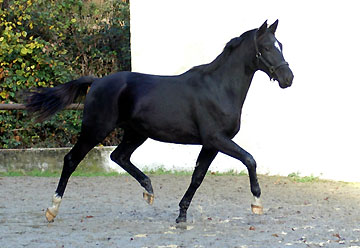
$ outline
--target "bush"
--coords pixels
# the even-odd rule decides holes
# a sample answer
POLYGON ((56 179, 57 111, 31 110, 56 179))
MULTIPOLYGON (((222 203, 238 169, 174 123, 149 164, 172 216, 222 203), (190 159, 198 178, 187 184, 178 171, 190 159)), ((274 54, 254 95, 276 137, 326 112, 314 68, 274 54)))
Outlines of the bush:
MULTIPOLYGON (((21 103, 18 93, 23 90, 34 87, 52 87, 83 75, 90 75, 103 76, 119 70, 131 70, 130 58, 129 5, 127 1, 120 0, 104 1, 54 0, 22 0, 8 1, 0 0, 2 7, 0 11, 0 103, 21 103)), ((50 147, 67 146, 74 144, 81 125, 81 111, 64 111, 47 121, 35 124, 29 117, 26 111, 0 111, 0 148, 50 147)), ((109 137, 104 143, 109 145, 118 144, 122 132, 118 130, 109 137)))

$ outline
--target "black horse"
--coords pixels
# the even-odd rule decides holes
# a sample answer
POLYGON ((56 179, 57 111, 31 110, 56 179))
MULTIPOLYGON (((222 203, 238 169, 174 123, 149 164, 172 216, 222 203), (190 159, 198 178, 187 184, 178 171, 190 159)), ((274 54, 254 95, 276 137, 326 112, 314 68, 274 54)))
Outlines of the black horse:
POLYGON ((180 75, 174 76, 159 76, 128 72, 120 72, 102 78, 84 77, 53 88, 38 89, 29 93, 25 100, 27 109, 37 114, 39 120, 43 120, 70 104, 79 96, 86 95, 81 132, 76 144, 64 158, 64 167, 53 200, 53 206, 47 209, 46 216, 48 221, 54 221, 68 181, 79 163, 91 149, 99 143, 116 127, 124 128, 123 142, 111 153, 111 158, 138 181, 144 188, 144 198, 151 204, 154 198, 153 188, 150 179, 129 161, 132 154, 148 137, 159 141, 183 144, 198 144, 203 146, 198 157, 190 185, 179 204, 180 212, 176 222, 185 222, 187 210, 211 163, 219 151, 241 161, 247 168, 250 180, 251 191, 255 198, 252 209, 256 213, 261 213, 260 190, 256 173, 256 163, 252 155, 231 140, 239 132, 242 108, 254 74, 258 70, 265 72, 270 78, 278 81, 281 88, 292 86, 293 74, 283 57, 281 44, 274 36, 279 21, 275 21, 269 28, 266 21, 260 28, 248 31, 228 42, 222 53, 211 63, 195 67, 180 75))

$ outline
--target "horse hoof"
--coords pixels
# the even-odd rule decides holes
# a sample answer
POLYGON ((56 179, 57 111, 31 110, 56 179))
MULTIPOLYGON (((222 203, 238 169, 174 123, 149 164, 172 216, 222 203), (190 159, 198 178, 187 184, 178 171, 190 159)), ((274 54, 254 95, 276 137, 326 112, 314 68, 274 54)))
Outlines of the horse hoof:
POLYGON ((263 207, 261 206, 251 204, 251 207, 252 213, 260 215, 264 214, 263 213, 263 207))
POLYGON ((50 211, 48 207, 45 214, 45 216, 48 222, 54 222, 54 220, 56 216, 52 213, 50 211))
POLYGON ((185 230, 190 230, 192 229, 190 225, 189 227, 187 224, 187 222, 178 222, 180 223, 176 223, 175 227, 176 229, 185 230))
POLYGON ((151 205, 153 204, 154 200, 154 194, 151 194, 147 192, 143 192, 143 197, 146 202, 151 205))

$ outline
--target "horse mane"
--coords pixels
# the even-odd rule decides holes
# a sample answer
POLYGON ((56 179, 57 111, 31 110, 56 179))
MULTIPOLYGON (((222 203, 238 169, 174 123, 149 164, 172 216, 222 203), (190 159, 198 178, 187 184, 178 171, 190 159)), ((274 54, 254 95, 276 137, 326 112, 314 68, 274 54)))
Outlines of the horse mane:
POLYGON ((222 53, 217 56, 211 63, 201 65, 193 67, 188 71, 196 71, 201 72, 206 74, 215 71, 220 65, 224 64, 224 63, 232 53, 255 29, 254 30, 250 30, 244 33, 240 36, 232 39, 228 42, 224 48, 222 53))

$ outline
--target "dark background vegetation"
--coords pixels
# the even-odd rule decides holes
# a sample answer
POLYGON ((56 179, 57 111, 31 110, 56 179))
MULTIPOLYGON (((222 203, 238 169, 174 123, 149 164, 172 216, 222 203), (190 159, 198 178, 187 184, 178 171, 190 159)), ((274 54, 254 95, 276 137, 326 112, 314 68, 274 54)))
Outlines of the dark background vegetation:
MULTIPOLYGON (((113 72, 131 69, 129 0, 14 0, 0 0, 0 103, 22 103, 18 93, 32 87, 53 87, 84 75, 104 76, 113 72)), ((48 120, 37 124, 24 110, 0 111, 0 148, 57 147, 72 146, 76 141, 81 125, 82 111, 72 110, 65 110, 48 120)), ((102 144, 107 145, 117 145, 121 137, 121 130, 116 130, 102 144)))

